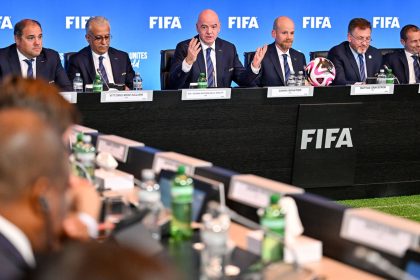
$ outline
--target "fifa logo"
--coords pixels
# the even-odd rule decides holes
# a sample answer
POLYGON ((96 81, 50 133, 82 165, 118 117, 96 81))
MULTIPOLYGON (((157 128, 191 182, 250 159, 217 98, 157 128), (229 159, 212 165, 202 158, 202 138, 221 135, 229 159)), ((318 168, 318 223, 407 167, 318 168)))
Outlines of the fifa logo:
POLYGON ((174 28, 180 29, 182 28, 180 20, 178 16, 173 17, 171 16, 153 16, 149 17, 149 29, 153 29, 157 26, 158 29, 176 29, 174 28))
POLYGON ((85 29, 86 23, 89 20, 90 16, 66 16, 66 29, 71 29, 72 27, 75 29, 85 29))
POLYGON ((241 28, 246 29, 251 29, 253 28, 258 29, 259 27, 257 19, 257 17, 253 17, 245 16, 243 17, 228 17, 228 28, 230 29, 234 28, 241 29, 241 28))
POLYGON ((9 16, 0 16, 0 29, 13 29, 13 26, 11 22, 11 17, 9 16))
POLYGON ((328 28, 331 29, 330 17, 303 17, 303 28, 320 29, 328 28))
POLYGON ((373 28, 400 28, 398 17, 373 17, 373 28))
POLYGON ((310 129, 302 130, 301 144, 300 149, 305 150, 307 149, 309 144, 315 141, 315 149, 321 149, 323 148, 328 149, 332 147, 337 148, 345 147, 352 148, 353 146, 351 134, 351 128, 329 128, 325 129, 310 129))

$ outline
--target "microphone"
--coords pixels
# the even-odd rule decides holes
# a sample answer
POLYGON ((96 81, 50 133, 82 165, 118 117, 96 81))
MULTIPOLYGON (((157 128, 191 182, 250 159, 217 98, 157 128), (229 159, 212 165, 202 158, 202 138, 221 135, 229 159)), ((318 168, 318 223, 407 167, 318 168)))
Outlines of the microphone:
POLYGON ((386 275, 396 279, 412 280, 416 279, 414 276, 407 273, 398 267, 393 264, 385 258, 378 252, 374 251, 363 246, 357 246, 353 252, 353 254, 355 257, 368 263, 379 270, 386 275))
MULTIPOLYGON (((401 84, 400 83, 397 77, 392 73, 392 75, 395 81, 396 79, 397 83, 397 84, 401 84)), ((390 69, 385 63, 384 66, 385 70, 389 71, 390 69)))
POLYGON ((98 74, 100 75, 101 79, 106 86, 108 91, 109 89, 110 91, 110 88, 108 84, 104 78, 99 68, 96 69, 98 74))

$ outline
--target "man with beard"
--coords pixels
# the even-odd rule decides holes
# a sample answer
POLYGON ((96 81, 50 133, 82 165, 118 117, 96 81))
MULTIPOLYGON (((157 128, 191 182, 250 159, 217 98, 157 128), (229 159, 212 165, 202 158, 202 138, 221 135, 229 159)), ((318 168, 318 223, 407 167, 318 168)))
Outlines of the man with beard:
POLYGON ((366 78, 375 76, 379 71, 382 65, 382 55, 379 50, 371 46, 370 47, 371 37, 371 23, 365 19, 361 18, 354 18, 349 22, 347 38, 348 40, 332 48, 328 53, 328 59, 331 60, 335 67, 336 71, 336 76, 333 82, 334 85, 347 85, 356 83, 361 84, 366 83, 366 78))

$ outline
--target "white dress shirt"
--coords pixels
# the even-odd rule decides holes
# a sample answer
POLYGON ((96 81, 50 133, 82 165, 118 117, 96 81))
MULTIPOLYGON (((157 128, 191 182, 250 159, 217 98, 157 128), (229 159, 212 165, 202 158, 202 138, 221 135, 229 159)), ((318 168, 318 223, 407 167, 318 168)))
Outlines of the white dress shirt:
POLYGON ((287 61, 290 71, 291 74, 296 74, 294 70, 290 54, 288 48, 287 52, 283 52, 276 44, 276 48, 280 63, 283 75, 283 78, 285 82, 287 82, 285 78, 285 74, 284 61, 283 54, 286 54, 287 56, 287 61))
MULTIPOLYGON (((350 49, 352 52, 357 64, 359 71, 359 75, 360 73, 360 63, 358 55, 359 57, 359 55, 351 46, 350 49)), ((363 55, 364 64, 363 66, 365 70, 365 76, 367 80, 368 77, 366 65, 366 58, 365 53, 361 54, 363 55)))
MULTIPOLYGON (((20 64, 22 77, 27 78, 28 64, 23 60, 29 59, 24 55, 16 48, 20 64)), ((33 76, 33 78, 36 78, 36 56, 32 62, 33 76)))
POLYGON ((412 57, 413 54, 408 52, 409 51, 405 50, 405 54, 408 62, 409 74, 409 84, 415 84, 416 82, 416 80, 414 68, 413 62, 414 64, 414 59, 412 57))
POLYGON ((105 68, 108 80, 108 83, 110 83, 114 84, 114 80, 112 72, 112 68, 109 56, 107 52, 101 55, 97 54, 96 53, 92 51, 92 53, 95 69, 96 73, 99 68, 99 57, 102 56, 104 57, 103 62, 104 68, 105 68))

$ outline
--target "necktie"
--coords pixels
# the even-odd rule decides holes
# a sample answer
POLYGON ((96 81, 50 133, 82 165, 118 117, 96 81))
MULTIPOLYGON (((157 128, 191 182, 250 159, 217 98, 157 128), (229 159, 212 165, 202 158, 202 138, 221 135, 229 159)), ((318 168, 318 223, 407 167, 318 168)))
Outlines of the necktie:
POLYGON ((101 73, 102 77, 106 83, 109 83, 107 75, 105 68, 103 64, 103 60, 104 58, 103 56, 99 56, 99 69, 101 73))
POLYGON ((420 74, 419 59, 418 55, 412 55, 412 57, 414 60, 413 64, 414 68, 416 83, 420 83, 420 74))
POLYGON ((208 87, 215 87, 214 76, 214 69, 211 58, 211 54, 212 48, 207 48, 206 53, 207 74, 207 76, 208 87))
POLYGON ((33 78, 33 68, 32 61, 33 63, 34 59, 25 59, 24 61, 28 64, 27 77, 28 78, 33 78))
POLYGON ((359 62, 359 66, 361 82, 365 82, 366 78, 364 62, 364 59, 362 54, 358 54, 359 62))
POLYGON ((283 54, 284 64, 285 80, 285 84, 287 84, 288 79, 290 75, 290 70, 287 59, 287 54, 283 54))

